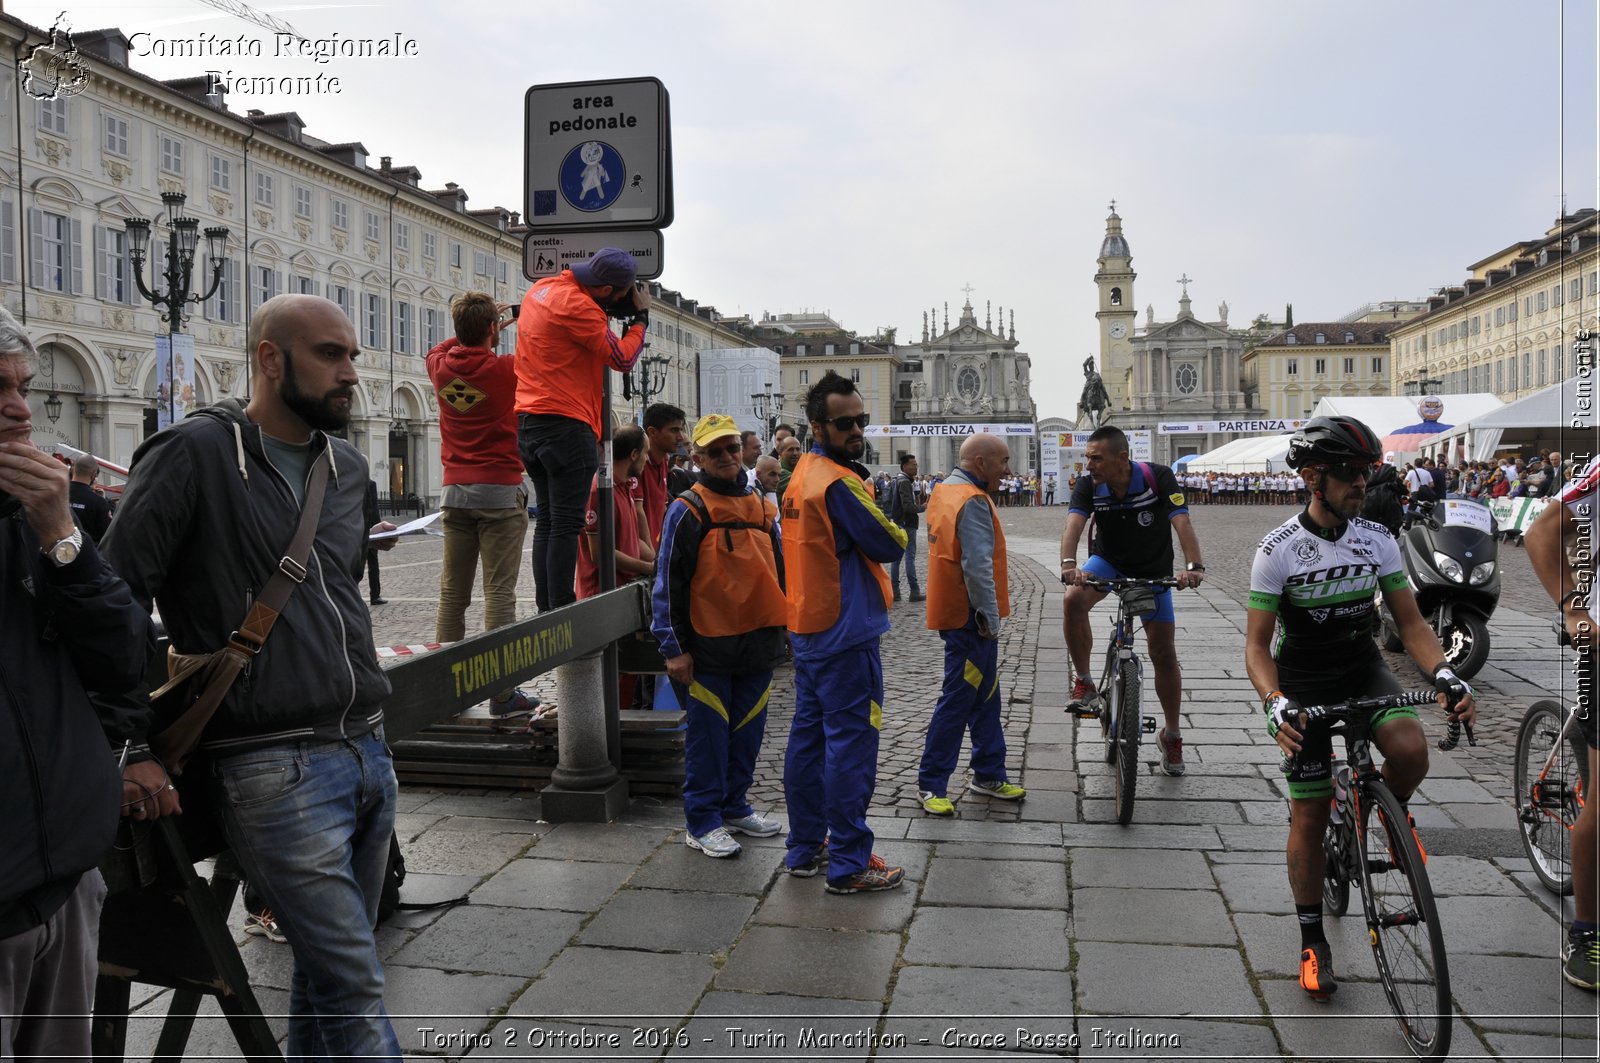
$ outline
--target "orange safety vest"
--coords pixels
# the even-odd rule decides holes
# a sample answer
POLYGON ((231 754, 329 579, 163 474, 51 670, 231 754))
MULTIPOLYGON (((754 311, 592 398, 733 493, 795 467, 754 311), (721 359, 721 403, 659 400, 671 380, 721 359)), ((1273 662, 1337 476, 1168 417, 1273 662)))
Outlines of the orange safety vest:
MULTIPOLYGON (((826 492, 834 482, 857 474, 822 454, 808 453, 799 458, 783 497, 783 531, 789 630, 802 635, 823 632, 838 622, 841 614, 841 568, 832 521, 826 506, 826 492)), ((892 600, 891 586, 882 565, 872 562, 870 567, 880 586, 886 609, 892 600)))
POLYGON ((748 633, 763 628, 786 625, 786 601, 777 574, 777 563, 770 536, 777 508, 758 494, 728 496, 708 489, 698 483, 677 497, 692 509, 704 529, 690 587, 690 622, 697 636, 715 638, 748 633))
POLYGON ((987 493, 975 485, 947 479, 932 495, 926 512, 927 530, 927 628, 935 630, 959 629, 967 624, 972 607, 966 589, 961 566, 962 546, 956 531, 959 514, 967 501, 981 496, 989 508, 995 539, 993 563, 999 615, 1006 618, 1010 612, 1005 539, 996 510, 987 493))

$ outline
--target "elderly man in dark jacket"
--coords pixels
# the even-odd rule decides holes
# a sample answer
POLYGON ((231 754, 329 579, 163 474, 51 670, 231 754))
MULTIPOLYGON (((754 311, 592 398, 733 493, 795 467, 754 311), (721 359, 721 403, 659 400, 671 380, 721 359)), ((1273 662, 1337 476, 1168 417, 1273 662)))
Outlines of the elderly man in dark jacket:
POLYGON ((12 315, 0 308, 0 673, 0 956, 0 1058, 88 1058, 100 909, 106 887, 96 867, 110 847, 118 820, 119 788, 117 759, 85 688, 118 694, 138 684, 154 644, 151 620, 74 521, 68 502, 68 468, 31 444, 31 415, 26 396, 35 353, 12 315))

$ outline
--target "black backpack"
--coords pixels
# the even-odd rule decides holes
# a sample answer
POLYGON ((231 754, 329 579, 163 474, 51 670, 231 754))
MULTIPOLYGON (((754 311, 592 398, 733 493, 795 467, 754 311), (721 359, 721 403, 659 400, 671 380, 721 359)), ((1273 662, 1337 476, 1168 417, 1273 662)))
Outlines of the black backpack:
POLYGON ((1403 490, 1396 468, 1389 464, 1383 464, 1368 482, 1366 496, 1361 513, 1362 517, 1380 524, 1387 528, 1392 536, 1398 538, 1403 512, 1401 500, 1403 490))

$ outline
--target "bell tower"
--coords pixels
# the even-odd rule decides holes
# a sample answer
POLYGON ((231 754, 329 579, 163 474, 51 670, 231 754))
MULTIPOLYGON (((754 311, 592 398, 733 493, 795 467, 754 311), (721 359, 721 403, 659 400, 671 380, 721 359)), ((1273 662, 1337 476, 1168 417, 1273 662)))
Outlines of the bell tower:
POLYGON ((1122 220, 1116 212, 1113 199, 1106 222, 1106 230, 1097 261, 1099 267, 1095 276, 1099 296, 1096 316, 1100 327, 1099 367, 1109 398, 1111 411, 1122 411, 1132 408, 1134 357, 1132 341, 1136 314, 1133 293, 1133 285, 1136 275, 1131 266, 1131 252, 1122 231, 1122 220))

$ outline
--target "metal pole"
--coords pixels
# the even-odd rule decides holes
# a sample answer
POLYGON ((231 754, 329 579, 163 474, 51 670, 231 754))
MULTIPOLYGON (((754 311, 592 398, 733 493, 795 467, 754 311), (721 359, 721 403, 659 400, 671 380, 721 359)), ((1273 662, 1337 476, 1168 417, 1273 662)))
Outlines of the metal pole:
MULTIPOLYGON (((600 442, 598 517, 600 529, 597 565, 601 593, 615 589, 615 505, 612 454, 614 432, 612 410, 612 370, 608 367, 603 371, 601 421, 603 438, 600 442)), ((604 696, 605 734, 613 768, 620 770, 621 758, 618 651, 613 641, 603 651, 602 681, 604 696)))

